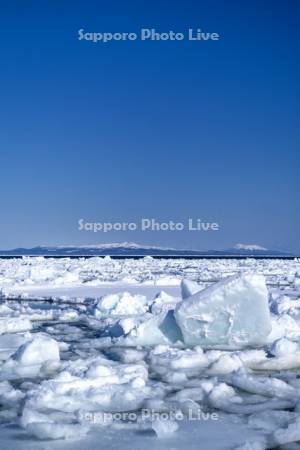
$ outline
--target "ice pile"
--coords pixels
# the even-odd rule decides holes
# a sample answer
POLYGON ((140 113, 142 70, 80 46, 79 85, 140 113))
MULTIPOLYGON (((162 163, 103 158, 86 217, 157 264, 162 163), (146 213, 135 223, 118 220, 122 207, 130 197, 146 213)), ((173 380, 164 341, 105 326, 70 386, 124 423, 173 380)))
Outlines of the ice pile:
POLYGON ((0 334, 13 333, 31 330, 32 329, 32 325, 30 321, 27 317, 6 317, 4 318, 0 318, 0 334))
POLYGON ((0 366, 0 380, 15 380, 35 377, 41 375, 51 374, 56 368, 57 364, 60 360, 60 353, 59 346, 56 340, 48 336, 41 333, 37 333, 33 335, 27 335, 25 338, 25 342, 0 366))
POLYGON ((215 348, 230 349, 262 346, 267 344, 269 335, 272 329, 270 313, 268 303, 268 293, 264 277, 260 275, 249 273, 229 277, 201 290, 197 284, 183 280, 181 289, 183 297, 182 301, 172 301, 169 295, 161 293, 148 308, 146 297, 140 296, 132 296, 126 293, 122 296, 118 295, 112 295, 104 297, 96 304, 94 311, 96 317, 124 315, 127 310, 127 318, 118 321, 119 335, 115 334, 116 326, 112 327, 113 332, 109 333, 114 337, 119 337, 119 344, 130 346, 151 346, 160 344, 181 345, 189 346, 200 345, 205 348, 215 348), (137 315, 137 320, 133 317, 137 315))
POLYGON ((144 314, 148 309, 147 300, 146 296, 142 295, 132 295, 128 292, 125 292, 117 294, 112 294, 104 296, 95 304, 93 310, 93 314, 98 318, 109 316, 111 315, 116 316, 137 315, 144 314))
MULTIPOLYGON (((128 365, 110 361, 103 357, 99 356, 82 361, 78 361, 62 364, 58 375, 50 380, 46 380, 28 393, 24 406, 21 419, 22 426, 37 437, 48 438, 64 438, 85 434, 93 423, 88 420, 89 413, 118 412, 134 411, 140 409, 145 398, 150 395, 150 389, 146 385, 148 374, 147 368, 143 365, 133 364, 128 365)), ((108 425, 104 421, 102 425, 108 425)))

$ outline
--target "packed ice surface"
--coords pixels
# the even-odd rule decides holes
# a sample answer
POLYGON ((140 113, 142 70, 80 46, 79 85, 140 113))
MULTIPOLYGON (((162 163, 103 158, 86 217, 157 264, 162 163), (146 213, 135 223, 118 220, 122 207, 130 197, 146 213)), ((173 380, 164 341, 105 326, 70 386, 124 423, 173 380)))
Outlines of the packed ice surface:
POLYGON ((268 301, 268 293, 264 277, 256 274, 246 274, 229 277, 206 288, 185 299, 177 305, 175 312, 175 318, 182 331, 185 345, 201 345, 205 347, 219 346, 225 348, 234 348, 244 346, 260 346, 267 343, 268 336, 271 331, 271 322, 268 301))
POLYGON ((300 445, 300 260, 244 260, 142 259, 78 258, 45 259, 39 258, 0 260, 0 289, 2 293, 0 305, 0 448, 7 450, 67 450, 90 450, 100 446, 107 449, 140 450, 145 448, 198 450, 200 445, 210 450, 249 449, 298 449, 300 445))

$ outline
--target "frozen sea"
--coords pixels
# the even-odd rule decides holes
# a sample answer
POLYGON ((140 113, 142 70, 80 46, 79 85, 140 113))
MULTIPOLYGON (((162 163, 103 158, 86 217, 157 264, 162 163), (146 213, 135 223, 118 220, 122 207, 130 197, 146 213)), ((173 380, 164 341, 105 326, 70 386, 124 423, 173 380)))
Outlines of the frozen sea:
MULTIPOLYGON (((96 448, 134 450, 152 447, 156 449, 231 449, 258 450, 267 448, 300 449, 300 259, 154 259, 150 257, 139 259, 114 259, 100 257, 72 259, 60 258, 25 257, 13 259, 0 259, 0 406, 0 449, 88 449, 96 448), (220 301, 220 309, 231 298, 230 310, 249 301, 258 306, 265 293, 269 324, 260 333, 267 333, 262 344, 253 344, 250 336, 243 342, 239 339, 235 348, 219 345, 187 344, 186 336, 179 335, 173 311, 177 320, 183 303, 194 301, 191 314, 198 315, 198 303, 206 302, 206 309, 220 301), (234 288, 226 281, 233 278, 239 284, 234 288), (248 289, 246 281, 250 275, 253 285, 248 289)), ((258 327, 264 327, 260 312, 255 319, 251 307, 244 316, 258 327)), ((209 308, 205 319, 210 326, 214 325, 209 308)))

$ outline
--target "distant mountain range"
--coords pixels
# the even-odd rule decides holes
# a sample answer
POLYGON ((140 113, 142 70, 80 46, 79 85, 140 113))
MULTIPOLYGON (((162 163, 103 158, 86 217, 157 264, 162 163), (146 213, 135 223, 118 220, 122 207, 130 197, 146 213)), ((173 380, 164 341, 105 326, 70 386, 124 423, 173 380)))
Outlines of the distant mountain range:
POLYGON ((53 247, 43 246, 39 246, 31 248, 19 248, 8 250, 0 250, 0 256, 107 256, 105 255, 114 256, 176 256, 183 257, 187 256, 204 257, 232 257, 236 256, 271 257, 288 257, 294 255, 274 250, 270 250, 255 244, 251 245, 245 244, 238 244, 232 248, 221 250, 199 251, 201 250, 180 250, 172 248, 167 248, 141 245, 130 242, 123 243, 117 243, 93 245, 75 246, 57 246, 53 247))

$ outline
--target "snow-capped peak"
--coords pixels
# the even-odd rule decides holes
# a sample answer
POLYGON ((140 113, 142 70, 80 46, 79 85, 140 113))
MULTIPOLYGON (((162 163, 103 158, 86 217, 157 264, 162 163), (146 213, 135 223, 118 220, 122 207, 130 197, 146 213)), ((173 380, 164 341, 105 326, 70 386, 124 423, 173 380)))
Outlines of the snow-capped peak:
POLYGON ((261 250, 265 251, 268 249, 266 248, 256 244, 243 244, 239 243, 234 246, 234 249, 241 250, 257 251, 261 251, 261 250))

